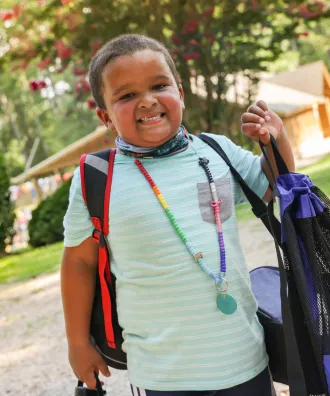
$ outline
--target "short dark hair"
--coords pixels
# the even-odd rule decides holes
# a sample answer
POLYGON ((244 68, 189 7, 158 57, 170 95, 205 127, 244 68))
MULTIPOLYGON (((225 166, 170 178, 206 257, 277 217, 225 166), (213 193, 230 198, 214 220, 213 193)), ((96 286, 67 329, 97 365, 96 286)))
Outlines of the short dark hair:
POLYGON ((105 109, 106 108, 103 96, 103 87, 102 74, 106 65, 119 56, 127 55, 131 55, 136 52, 149 49, 153 51, 162 53, 177 83, 179 84, 179 76, 173 60, 166 47, 160 42, 154 39, 142 35, 134 34, 124 34, 126 35, 121 35, 109 41, 99 50, 90 63, 89 72, 89 81, 94 98, 98 107, 105 109))

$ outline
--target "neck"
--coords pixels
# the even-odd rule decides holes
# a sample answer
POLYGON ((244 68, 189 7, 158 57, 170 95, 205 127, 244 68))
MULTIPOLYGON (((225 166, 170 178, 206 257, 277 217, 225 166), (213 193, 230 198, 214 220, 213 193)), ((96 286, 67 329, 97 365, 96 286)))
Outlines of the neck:
POLYGON ((133 145, 126 142, 118 136, 116 139, 116 145, 120 150, 123 154, 136 157, 159 157, 163 156, 172 155, 187 148, 188 144, 188 135, 184 127, 181 125, 177 133, 177 134, 166 142, 156 147, 142 147, 133 145))

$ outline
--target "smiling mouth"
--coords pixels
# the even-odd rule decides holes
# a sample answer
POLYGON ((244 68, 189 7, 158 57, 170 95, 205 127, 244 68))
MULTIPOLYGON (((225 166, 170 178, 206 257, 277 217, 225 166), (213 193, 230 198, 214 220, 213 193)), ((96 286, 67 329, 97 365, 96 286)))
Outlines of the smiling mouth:
POLYGON ((156 115, 151 117, 144 117, 139 119, 138 122, 141 123, 145 123, 151 121, 155 121, 160 119, 164 117, 165 115, 165 113, 160 113, 156 115))

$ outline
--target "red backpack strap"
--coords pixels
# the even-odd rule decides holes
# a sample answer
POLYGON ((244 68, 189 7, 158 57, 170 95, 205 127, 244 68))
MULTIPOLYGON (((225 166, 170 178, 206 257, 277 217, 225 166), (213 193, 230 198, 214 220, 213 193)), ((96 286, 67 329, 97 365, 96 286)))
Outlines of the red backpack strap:
POLYGON ((82 194, 94 226, 93 235, 93 239, 98 243, 99 247, 98 272, 100 283, 105 330, 108 345, 113 348, 116 348, 114 337, 114 333, 112 323, 112 311, 117 307, 112 307, 109 287, 113 287, 112 283, 110 267, 110 254, 107 242, 107 237, 109 233, 109 211, 111 190, 116 149, 111 149, 87 155, 83 155, 80 160, 80 167, 82 194))

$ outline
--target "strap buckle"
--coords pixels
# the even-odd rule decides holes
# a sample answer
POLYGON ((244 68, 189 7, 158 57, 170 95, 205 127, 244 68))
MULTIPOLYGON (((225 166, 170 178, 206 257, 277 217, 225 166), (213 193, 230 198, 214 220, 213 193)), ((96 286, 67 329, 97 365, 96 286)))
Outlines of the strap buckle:
POLYGON ((101 248, 104 247, 105 243, 105 240, 103 232, 95 228, 92 233, 92 237, 94 241, 98 243, 101 248))
POLYGON ((268 216, 267 209, 265 210, 263 207, 262 211, 258 210, 259 209, 252 208, 252 211, 257 218, 261 218, 260 219, 268 216))

